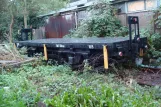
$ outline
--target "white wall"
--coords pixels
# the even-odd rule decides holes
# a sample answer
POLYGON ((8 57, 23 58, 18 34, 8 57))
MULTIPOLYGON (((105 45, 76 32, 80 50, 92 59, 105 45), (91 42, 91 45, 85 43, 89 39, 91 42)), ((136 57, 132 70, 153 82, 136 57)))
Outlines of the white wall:
POLYGON ((144 11, 153 10, 160 6, 161 3, 160 2, 161 0, 135 0, 133 1, 125 2, 117 4, 114 4, 115 7, 119 9, 121 9, 121 13, 128 13, 135 12, 144 11))

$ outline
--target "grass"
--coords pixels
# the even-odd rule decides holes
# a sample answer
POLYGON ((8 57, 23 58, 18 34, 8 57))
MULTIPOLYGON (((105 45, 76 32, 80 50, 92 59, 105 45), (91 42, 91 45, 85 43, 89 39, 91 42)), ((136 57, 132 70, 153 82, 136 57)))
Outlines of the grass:
POLYGON ((12 73, 7 73, 0 76, 0 107, 36 107, 38 102, 44 102, 47 106, 58 107, 159 107, 161 103, 161 94, 160 96, 161 89, 158 87, 151 87, 143 86, 145 87, 139 86, 134 80, 132 83, 128 84, 120 79, 116 78, 116 74, 101 74, 89 72, 85 72, 81 73, 72 71, 71 68, 65 65, 46 65, 39 62, 35 62, 33 63, 27 64, 17 69, 13 69, 12 73))

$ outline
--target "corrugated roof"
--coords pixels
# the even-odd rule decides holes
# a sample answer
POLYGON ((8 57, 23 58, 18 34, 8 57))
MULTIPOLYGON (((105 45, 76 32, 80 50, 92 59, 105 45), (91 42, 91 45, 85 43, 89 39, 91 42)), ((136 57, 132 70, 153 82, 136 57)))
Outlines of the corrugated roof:
MULTIPOLYGON (((88 7, 92 5, 93 5, 94 1, 92 1, 85 3, 83 2, 82 6, 78 7, 78 5, 74 6, 71 6, 70 8, 69 4, 66 8, 63 8, 58 11, 52 11, 49 13, 37 16, 37 17, 42 18, 40 17, 50 16, 56 14, 65 13, 63 12, 73 11, 74 10, 83 8, 88 7)), ((111 0, 109 1, 113 4, 115 4, 123 2, 130 1, 128 0, 111 0)), ((136 0, 134 0, 134 1, 135 1, 136 0)), ((79 3, 79 5, 80 5, 80 4, 79 3)))
POLYGON ((66 12, 75 10, 83 8, 88 7, 92 5, 93 5, 94 2, 92 1, 90 2, 88 2, 84 4, 81 5, 83 6, 78 7, 80 6, 76 6, 63 8, 58 11, 53 11, 49 13, 42 15, 36 16, 40 18, 42 17, 49 16, 56 14, 58 14, 66 12))

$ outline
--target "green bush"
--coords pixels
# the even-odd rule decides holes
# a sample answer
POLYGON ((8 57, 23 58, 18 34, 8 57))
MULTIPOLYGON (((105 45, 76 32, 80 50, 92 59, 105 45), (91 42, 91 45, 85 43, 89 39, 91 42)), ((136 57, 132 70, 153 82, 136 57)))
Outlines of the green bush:
POLYGON ((161 35, 158 33, 154 33, 149 30, 149 29, 145 29, 141 31, 141 35, 145 37, 147 37, 148 41, 148 43, 149 47, 148 45, 149 48, 147 52, 148 59, 149 58, 157 58, 161 57, 161 35))
POLYGON ((151 39, 152 44, 156 50, 157 50, 161 49, 161 35, 159 33, 155 33, 148 39, 151 39))
POLYGON ((118 36, 125 36, 128 31, 127 27, 123 27, 120 22, 117 18, 115 14, 116 13, 115 8, 110 5, 108 1, 109 0, 102 0, 92 6, 91 7, 89 13, 90 13, 89 17, 81 22, 79 27, 75 30, 71 31, 71 33, 66 37, 75 37, 79 38, 86 37, 97 37, 118 36))

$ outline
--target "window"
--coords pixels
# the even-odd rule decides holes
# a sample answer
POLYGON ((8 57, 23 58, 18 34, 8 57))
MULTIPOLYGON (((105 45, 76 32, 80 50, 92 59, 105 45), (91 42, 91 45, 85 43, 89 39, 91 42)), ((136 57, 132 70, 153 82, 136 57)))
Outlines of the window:
POLYGON ((118 9, 118 13, 125 13, 126 12, 126 8, 125 5, 126 7, 125 3, 118 3, 120 4, 116 4, 115 7, 116 8, 118 9))
POLYGON ((80 21, 87 18, 88 13, 85 11, 79 11, 78 14, 78 21, 80 21))

